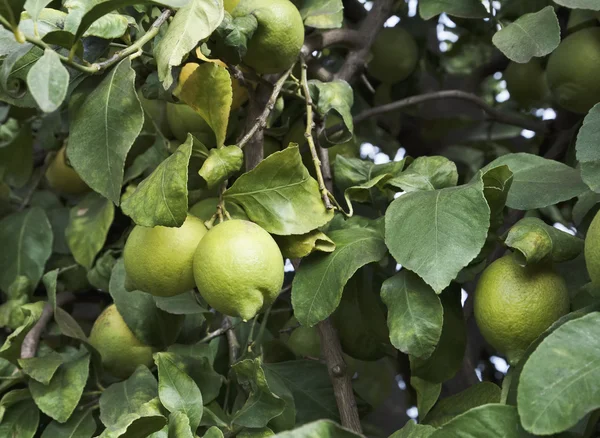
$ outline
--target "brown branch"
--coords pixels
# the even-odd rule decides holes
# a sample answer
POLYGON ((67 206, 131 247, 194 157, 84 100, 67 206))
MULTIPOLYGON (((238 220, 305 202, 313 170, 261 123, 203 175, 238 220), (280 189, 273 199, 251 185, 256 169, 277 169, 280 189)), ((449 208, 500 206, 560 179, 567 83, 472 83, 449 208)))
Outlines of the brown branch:
POLYGON ((19 208, 19 212, 20 211, 24 210, 29 204, 36 190, 43 179, 49 166, 56 155, 51 153, 46 156, 42 165, 39 169, 39 172, 36 176, 26 194, 23 199, 19 208))
POLYGON ((232 324, 231 320, 228 316, 224 316, 221 329, 226 335, 228 343, 229 361, 231 367, 237 360, 240 345, 233 329, 234 325, 232 324))
MULTIPOLYGON (((524 128, 536 132, 545 132, 547 128, 546 124, 542 122, 525 118, 517 114, 501 111, 489 105, 481 98, 477 95, 459 90, 444 90, 413 96, 406 98, 387 104, 371 108, 360 113, 354 118, 354 123, 359 123, 367 119, 381 114, 412 106, 429 101, 443 99, 459 99, 468 101, 479 107, 495 120, 499 122, 524 128)), ((334 131, 339 130, 337 124, 334 131)))
MULTIPOLYGON (((22 359, 35 357, 41 336, 47 325, 53 317, 54 311, 50 303, 46 303, 39 319, 26 336, 23 341, 21 348, 21 357, 22 359)), ((75 299, 75 296, 69 292, 64 292, 56 295, 56 306, 60 307, 75 299)))
POLYGON ((359 31, 362 41, 361 48, 350 52, 341 68, 335 76, 337 79, 341 79, 349 82, 359 69, 363 68, 370 51, 370 49, 379 31, 392 12, 394 0, 379 0, 373 3, 373 7, 360 26, 359 31))
POLYGON ((363 36, 359 31, 351 29, 344 28, 342 29, 335 29, 313 34, 306 38, 303 51, 306 55, 310 55, 315 50, 319 50, 328 47, 338 45, 353 48, 360 48, 363 43, 363 36))

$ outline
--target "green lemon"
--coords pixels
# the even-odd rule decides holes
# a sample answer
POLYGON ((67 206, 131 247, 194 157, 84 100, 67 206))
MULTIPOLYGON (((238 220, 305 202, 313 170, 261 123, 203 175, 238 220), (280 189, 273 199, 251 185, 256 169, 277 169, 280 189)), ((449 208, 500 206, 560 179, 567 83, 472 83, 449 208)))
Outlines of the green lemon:
MULTIPOLYGON (((199 218, 205 222, 211 219, 214 214, 216 214, 219 199, 215 197, 211 198, 207 198, 199 201, 189 209, 189 213, 199 218)), ((225 207, 232 218, 233 219, 248 219, 248 218, 243 209, 236 204, 226 202, 225 207)))
POLYGON ((153 362, 152 352, 152 348, 144 344, 134 335, 125 322, 114 304, 109 306, 99 315, 92 328, 89 338, 90 343, 98 350, 102 358, 102 363, 106 370, 115 376, 125 379, 131 375, 139 365, 151 366, 153 362))
POLYGON ((359 274, 349 280, 344 290, 341 301, 333 315, 333 320, 339 336, 342 347, 345 353, 357 359, 368 361, 377 360, 385 356, 386 345, 389 344, 389 335, 384 306, 371 284, 363 286, 364 276, 359 274))
POLYGON ((495 261, 484 270, 476 287, 474 302, 474 315, 479 328, 485 339, 500 352, 506 355, 511 364, 517 363, 529 345, 557 319, 569 312, 570 300, 566 284, 562 277, 549 266, 544 264, 520 266, 514 255, 510 254, 495 261))
POLYGON ((186 141, 188 132, 193 135, 208 148, 216 147, 216 139, 211 127, 208 124, 199 114, 186 104, 176 104, 167 102, 167 119, 172 132, 176 139, 183 143, 186 141))
POLYGON ((83 194, 91 190, 90 188, 77 173, 68 163, 65 145, 58 152, 48 167, 45 176, 48 183, 51 188, 61 193, 73 195, 83 194))
POLYGON ((265 305, 272 303, 280 292, 284 280, 283 258, 275 241, 265 230, 252 222, 234 219, 223 222, 212 228, 200 242, 196 250, 193 262, 194 278, 199 291, 209 305, 223 314, 240 317, 244 320, 250 320, 265 305))
POLYGON ((128 238, 124 248, 124 263, 129 287, 149 293, 156 296, 174 296, 193 289, 194 281, 192 265, 194 253, 198 244, 207 231, 202 221, 194 216, 188 215, 183 225, 178 228, 158 226, 152 228, 139 226, 135 226, 128 238))
POLYGON ((166 101, 155 99, 146 99, 143 95, 141 91, 138 91, 138 97, 144 111, 144 120, 143 131, 154 133, 155 130, 153 121, 163 135, 168 138, 172 137, 172 133, 167 119, 166 106, 166 101))
POLYGON ((541 104, 547 97, 549 93, 545 72, 538 58, 534 58, 527 63, 522 64, 514 62, 510 62, 504 73, 504 79, 506 80, 507 88, 512 98, 523 107, 529 107, 541 104))
POLYGON ((241 0, 224 0, 224 8, 227 12, 231 13, 240 1, 241 0))
POLYGON ((368 72, 377 79, 385 83, 396 83, 404 80, 414 71, 417 65, 419 57, 419 52, 417 44, 409 32, 400 27, 394 27, 392 28, 385 28, 380 31, 371 49, 372 54, 372 58, 367 67, 368 72))
POLYGON ((592 27, 583 29, 565 38, 550 56, 547 66, 547 75, 548 85, 554 97, 561 106, 571 111, 579 113, 587 113, 594 105, 600 101, 600 82, 597 75, 600 70, 600 27, 592 27))
POLYGON ((600 213, 597 213, 590 225, 587 232, 585 240, 585 259, 588 273, 593 283, 600 286, 600 213))
POLYGON ((594 11, 582 9, 573 9, 570 11, 569 18, 567 24, 567 33, 573 33, 587 27, 596 26, 597 24, 596 16, 594 11))
POLYGON ((304 26, 302 18, 297 8, 288 0, 241 0, 231 13, 234 18, 250 15, 254 16, 258 22, 258 27, 248 44, 248 50, 246 55, 243 59, 244 63, 261 73, 274 73, 283 72, 294 64, 298 57, 304 42, 304 26))
POLYGON ((286 323, 283 328, 286 329, 293 327, 295 327, 288 336, 284 335, 280 336, 284 340, 288 347, 296 356, 305 357, 311 357, 318 358, 321 354, 321 346, 319 333, 316 327, 299 326, 296 318, 292 317, 286 323))

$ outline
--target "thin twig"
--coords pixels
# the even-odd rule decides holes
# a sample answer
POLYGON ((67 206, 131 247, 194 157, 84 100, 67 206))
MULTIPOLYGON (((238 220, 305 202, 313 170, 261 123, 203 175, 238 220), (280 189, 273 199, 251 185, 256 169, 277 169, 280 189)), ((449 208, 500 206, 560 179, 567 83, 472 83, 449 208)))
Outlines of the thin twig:
MULTIPOLYGON (((21 348, 21 358, 30 358, 35 357, 41 336, 47 325, 53 317, 54 311, 50 303, 46 303, 39 319, 26 336, 23 341, 21 348)), ((56 306, 60 307, 75 299, 75 296, 69 292, 64 292, 56 295, 56 306)))
POLYGON ((269 99, 262 113, 258 118, 252 127, 238 143, 238 147, 243 148, 252 138, 258 130, 263 130, 267 124, 267 120, 275 105, 278 97, 285 82, 291 73, 293 66, 292 66, 279 78, 273 87, 273 89, 269 99))
POLYGON ((36 190, 43 179, 49 166, 52 161, 54 157, 48 154, 45 159, 43 165, 39 168, 39 172, 34 180, 31 185, 23 199, 19 208, 19 212, 26 208, 29 204, 36 190))
POLYGON ((308 143, 314 165, 320 192, 324 204, 327 210, 331 210, 333 208, 329 198, 329 193, 325 185, 321 169, 321 162, 317 153, 312 133, 314 123, 313 120, 313 104, 308 85, 307 74, 307 64, 303 58, 301 62, 302 69, 301 84, 306 102, 306 127, 305 136, 308 143))
POLYGON ((229 358, 230 366, 233 366, 237 360, 240 345, 235 334, 231 320, 228 316, 225 316, 222 323, 222 328, 224 328, 226 333, 228 344, 229 358))
POLYGON ((307 55, 310 55, 313 51, 336 45, 352 48, 362 47, 364 41, 361 32, 353 29, 344 28, 342 29, 334 29, 319 33, 316 33, 307 37, 302 51, 307 55))
MULTIPOLYGON (((548 129, 545 123, 523 117, 517 114, 501 111, 489 105, 481 98, 477 95, 460 90, 442 90, 409 97, 387 104, 374 107, 361 112, 353 119, 356 124, 372 117, 429 101, 443 99, 459 99, 468 101, 479 107, 495 120, 499 122, 524 128, 536 132, 544 132, 548 129)), ((334 126, 334 132, 339 130, 343 126, 341 124, 334 126)))
POLYGON ((208 333, 205 337, 201 339, 198 343, 205 343, 210 341, 213 339, 223 335, 227 333, 227 331, 232 330, 238 325, 241 321, 240 322, 236 322, 235 324, 222 325, 222 327, 212 332, 208 333))

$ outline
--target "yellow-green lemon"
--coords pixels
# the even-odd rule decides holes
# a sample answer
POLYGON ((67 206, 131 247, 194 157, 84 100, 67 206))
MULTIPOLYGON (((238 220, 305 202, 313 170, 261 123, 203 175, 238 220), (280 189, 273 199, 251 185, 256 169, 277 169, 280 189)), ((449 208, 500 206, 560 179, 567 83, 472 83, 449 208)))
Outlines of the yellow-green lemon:
POLYGON ((139 365, 151 366, 153 362, 152 354, 153 354, 152 348, 142 343, 129 328, 118 311, 114 304, 109 306, 99 315, 92 328, 89 339, 90 343, 98 350, 102 358, 102 363, 105 369, 115 376, 123 379, 129 377, 139 365))
POLYGON ((241 0, 231 13, 234 18, 250 15, 254 16, 258 22, 258 27, 248 44, 248 50, 246 55, 243 59, 244 63, 261 73, 275 73, 284 71, 293 65, 300 53, 304 40, 304 26, 302 18, 297 8, 288 0, 241 0))
POLYGON ((504 79, 506 80, 507 88, 512 98, 523 107, 529 107, 542 104, 549 94, 545 72, 540 62, 537 58, 533 58, 530 62, 522 64, 514 62, 510 62, 504 73, 504 79))
POLYGON ((600 285, 600 214, 596 214, 588 229, 585 240, 585 259, 588 272, 590 278, 595 285, 600 285))
POLYGON ((415 69, 417 65, 419 56, 418 46, 410 33, 401 27, 395 27, 391 28, 385 28, 381 30, 376 38, 371 50, 372 54, 372 58, 367 67, 369 74, 381 81, 387 83, 394 83, 402 81, 408 77, 415 69))
POLYGON ((167 119, 172 132, 175 138, 181 142, 185 142, 187 138, 187 134, 190 133, 203 143, 207 148, 215 147, 216 143, 216 139, 211 127, 208 124, 196 111, 186 104, 176 104, 168 102, 167 105, 167 119))
POLYGON ((600 27, 593 27, 583 29, 565 38, 551 55, 547 65, 547 75, 548 85, 556 101, 564 108, 577 113, 587 113, 594 105, 600 101, 600 82, 597 75, 600 70, 600 27))
MULTIPOLYGON (((216 214, 219 199, 215 197, 211 197, 199 201, 189 209, 189 213, 199 218, 205 222, 212 218, 212 216, 216 214)), ((233 219, 248 219, 248 218, 243 209, 236 204, 226 202, 225 207, 227 211, 233 219)))
POLYGON ((265 230, 252 222, 234 219, 223 222, 212 228, 200 242, 196 250, 193 263, 194 277, 199 291, 209 305, 221 313, 232 316, 238 316, 245 320, 251 319, 265 305, 272 303, 280 292, 284 280, 283 258, 275 241, 265 230))
POLYGON ((194 253, 198 244, 207 232, 203 221, 194 216, 188 215, 182 226, 178 228, 158 226, 152 228, 139 226, 135 226, 128 238, 124 249, 124 263, 129 288, 134 288, 158 296, 174 296, 190 290, 194 287, 193 262, 194 253))
POLYGON ((73 195, 83 194, 91 190, 89 187, 68 163, 66 155, 66 149, 64 145, 57 153, 53 160, 49 165, 45 175, 48 183, 51 188, 61 193, 73 195))
POLYGON ((510 254, 495 261, 486 268, 481 276, 476 288, 474 302, 474 313, 479 329, 486 340, 500 352, 506 355, 510 363, 517 363, 529 345, 557 319, 569 312, 570 302, 568 291, 564 279, 547 264, 520 266, 515 256, 510 254))

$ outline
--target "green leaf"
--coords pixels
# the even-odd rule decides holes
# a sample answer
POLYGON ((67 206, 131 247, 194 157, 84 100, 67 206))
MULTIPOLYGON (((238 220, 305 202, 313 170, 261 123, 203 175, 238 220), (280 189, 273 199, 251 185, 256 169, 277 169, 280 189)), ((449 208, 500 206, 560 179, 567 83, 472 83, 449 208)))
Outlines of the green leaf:
POLYGON ((114 206, 110 201, 96 193, 91 192, 87 195, 74 207, 70 210, 69 219, 69 223, 65 231, 68 245, 76 261, 87 269, 91 269, 95 258, 104 245, 109 229, 112 224, 114 217, 114 206))
POLYGON ((231 176, 241 169, 244 159, 244 155, 242 151, 238 146, 233 145, 210 150, 208 158, 206 159, 198 173, 206 182, 209 189, 216 187, 231 176))
POLYGON ((416 424, 413 420, 409 420, 403 428, 393 433, 389 438, 428 438, 434 431, 435 433, 435 428, 425 425, 420 424, 416 424))
MULTIPOLYGON (((197 112, 205 120, 215 133, 218 148, 223 146, 227 135, 227 128, 233 96, 231 78, 227 69, 215 63, 209 62, 198 66, 189 76, 183 85, 177 96, 197 112)), ((240 165, 235 171, 240 170, 243 153, 230 149, 228 153, 221 152, 222 159, 228 159, 241 160, 240 165)))
POLYGON ((61 355, 51 350, 49 353, 41 357, 36 357, 21 359, 17 360, 24 373, 33 379, 45 385, 48 385, 57 370, 63 363, 63 359, 61 355))
POLYGON ((25 438, 33 438, 37 430, 39 422, 39 411, 32 401, 26 400, 28 401, 22 401, 8 408, 0 424, 0 436, 6 437, 25 438))
POLYGON ((345 129, 344 135, 336 135, 331 138, 326 138, 329 142, 337 144, 344 143, 351 139, 354 131, 354 125, 351 110, 354 100, 354 93, 350 85, 345 80, 334 80, 326 83, 316 80, 310 80, 308 84, 319 113, 324 116, 325 126, 327 126, 327 119, 330 115, 337 120, 338 115, 341 116, 345 129))
POLYGON ((107 251, 99 257, 93 267, 87 273, 87 279, 91 285, 101 291, 108 292, 109 290, 109 284, 111 273, 116 261, 112 251, 107 251))
POLYGON ((363 229, 354 228, 345 230, 332 231, 328 234, 337 247, 332 253, 326 254, 321 253, 312 255, 303 260, 294 277, 292 291, 292 302, 295 316, 301 324, 310 327, 325 319, 336 309, 339 304, 345 284, 359 268, 367 264, 381 260, 387 252, 384 242, 380 233, 367 228, 363 229))
POLYGON ((583 251, 584 241, 581 239, 547 224, 539 218, 532 217, 528 217, 521 220, 511 227, 505 240, 506 246, 518 250, 524 258, 526 264, 534 264, 546 259, 552 260, 554 262, 562 262, 576 258, 583 251))
POLYGON ((274 436, 274 438, 311 438, 315 437, 324 438, 359 438, 363 435, 359 435, 329 420, 318 420, 293 430, 279 433, 274 436))
POLYGON ((392 202, 385 214, 385 229, 386 243, 396 261, 417 274, 438 293, 448 286, 458 273, 478 255, 486 240, 489 226, 490 210, 483 193, 484 185, 480 178, 466 185, 438 190, 410 192, 392 202))
POLYGON ((153 296, 157 307, 165 312, 177 315, 204 313, 209 311, 200 305, 194 291, 190 291, 171 297, 165 297, 153 296))
POLYGON ((492 41, 496 47, 502 51, 505 56, 518 63, 527 63, 534 57, 542 57, 548 55, 557 48, 560 42, 560 29, 557 17, 553 6, 547 6, 538 12, 523 15, 515 21, 499 31, 493 36, 492 41))
POLYGON ((458 172, 455 163, 444 157, 438 156, 430 156, 426 157, 418 157, 398 176, 387 181, 387 184, 397 187, 406 192, 410 192, 420 190, 433 190, 456 186, 458 179, 458 172))
POLYGON ((507 437, 516 438, 527 438, 531 436, 521 427, 516 408, 511 406, 496 404, 487 404, 470 410, 465 413, 454 418, 430 435, 433 438, 463 438, 466 436, 493 438, 503 438, 507 437))
POLYGON ((175 15, 163 37, 155 48, 155 55, 159 78, 165 89, 169 88, 173 81, 171 75, 171 67, 180 65, 184 57, 197 46, 200 41, 208 37, 220 24, 224 16, 223 0, 191 0, 182 7, 175 15))
POLYGON ((93 36, 105 39, 109 39, 121 38, 127 30, 129 26, 129 21, 128 17, 117 13, 110 13, 101 17, 92 24, 87 30, 84 35, 84 37, 93 36))
POLYGON ((19 51, 11 53, 4 58, 0 72, 0 98, 5 102, 18 107, 33 108, 37 107, 35 101, 29 92, 22 94, 28 71, 33 65, 43 54, 43 50, 28 43, 24 44, 19 44, 19 51), (11 85, 7 89, 7 83, 11 85))
POLYGON ((218 397, 222 385, 225 379, 213 369, 212 358, 200 349, 203 344, 191 346, 175 345, 169 347, 168 352, 174 354, 177 365, 185 371, 189 377, 193 379, 202 393, 202 399, 205 404, 209 403, 218 397))
POLYGON ((480 382, 459 393, 443 399, 432 409, 422 422, 435 427, 440 427, 452 420, 454 418, 476 407, 491 403, 500 403, 501 390, 498 386, 490 382, 480 382))
POLYGON ((21 127, 18 134, 4 147, 0 149, 0 179, 12 186, 19 188, 24 186, 30 179, 33 169, 33 137, 30 125, 25 122, 21 127))
POLYGON ((20 356, 21 350, 21 345, 25 337, 30 330, 40 317, 44 307, 45 302, 37 302, 22 306, 21 308, 25 316, 25 320, 23 324, 12 332, 7 338, 0 349, 0 358, 7 360, 14 364, 17 364, 17 360, 20 356))
POLYGON ((597 169, 600 165, 600 152, 597 147, 600 137, 600 104, 597 104, 591 109, 583 120, 583 124, 578 133, 576 143, 576 158, 580 162, 582 178, 585 183, 596 193, 600 193, 600 174, 597 169))
MULTIPOLYGON (((31 395, 29 389, 18 389, 7 392, 3 395, 0 401, 0 425, 2 425, 2 421, 6 412, 9 407, 13 406, 18 403, 24 401, 32 401, 31 395)), ((13 366, 7 361, 2 361, 6 364, 13 366)), ((18 368, 14 367, 17 371, 18 373, 18 368)))
POLYGON ((381 297, 388 309, 388 316, 387 321, 390 332, 390 339, 395 348, 406 354, 410 354, 417 357, 427 358, 433 353, 442 333, 443 317, 443 308, 439 297, 419 276, 403 268, 400 272, 384 281, 381 290, 381 297))
MULTIPOLYGON (((325 365, 317 361, 307 360, 296 360, 292 361, 268 364, 264 364, 263 368, 270 386, 273 376, 279 379, 292 392, 296 413, 296 424, 303 424, 324 418, 339 420, 339 415, 330 379, 325 365)), ((277 385, 272 385, 274 390, 277 385)))
POLYGON ((39 59, 29 71, 27 75, 27 80, 28 88, 41 110, 48 113, 56 110, 60 107, 66 96, 69 83, 69 73, 60 60, 59 56, 53 49, 46 49, 43 56, 39 59))
POLYGON ((284 257, 292 259, 305 257, 314 252, 332 253, 335 249, 335 244, 329 237, 319 230, 314 230, 310 232, 300 235, 280 236, 276 239, 284 257))
POLYGON ((484 186, 484 194, 491 211, 490 216, 490 230, 496 230, 502 226, 504 222, 504 210, 506 202, 513 180, 513 175, 508 166, 505 165, 493 168, 481 173, 484 186))
POLYGON ((216 42, 217 44, 216 51, 221 59, 229 63, 235 64, 239 64, 246 55, 248 48, 248 43, 258 28, 258 21, 254 14, 232 18, 229 14, 225 14, 224 18, 218 27, 215 32, 219 37, 216 42))
POLYGON ((15 31, 19 23, 22 11, 26 0, 4 0, 0 5, 0 15, 8 21, 12 26, 15 31))
POLYGON ((440 339, 436 348, 429 358, 425 359, 410 356, 411 369, 412 375, 434 383, 441 383, 452 378, 461 367, 466 346, 466 329, 461 302, 461 294, 460 287, 453 286, 444 291, 440 296, 444 310, 442 332, 440 339))
POLYGON ((122 209, 124 213, 132 218, 136 224, 148 227, 160 226, 181 227, 187 215, 188 203, 188 192, 187 187, 189 162, 192 151, 193 138, 189 133, 187 140, 168 158, 161 163, 146 179, 142 181, 134 192, 122 203, 122 209))
POLYGON ((186 414, 180 411, 174 411, 169 415, 168 426, 168 438, 194 438, 195 435, 192 432, 190 426, 190 421, 186 414))
POLYGON ((130 329, 143 343, 163 348, 173 343, 177 337, 184 315, 173 315, 158 308, 152 295, 139 291, 127 291, 124 286, 125 278, 124 260, 120 259, 115 265, 113 269, 109 286, 109 291, 120 313, 130 329))
POLYGON ((311 27, 319 29, 330 29, 342 27, 343 19, 343 4, 341 0, 307 0, 302 3, 300 10, 305 25, 311 27))
POLYGON ((97 427, 92 410, 87 410, 85 411, 75 412, 66 423, 62 424, 56 421, 52 421, 46 428, 40 438, 91 438, 94 434, 97 427))
POLYGON ((415 376, 411 376, 410 383, 417 395, 417 403, 418 413, 421 420, 426 417, 432 408, 437 402, 441 392, 442 387, 442 383, 433 383, 415 376))
POLYGON ((488 16, 488 14, 484 6, 477 0, 419 0, 419 13, 422 19, 427 20, 436 16, 442 13, 463 18, 484 18, 488 16))
POLYGON ((0 29, 0 56, 5 56, 12 52, 20 49, 23 45, 17 42, 15 39, 14 33, 2 27, 0 29))
POLYGON ((37 285, 43 273, 46 262, 51 255, 53 238, 51 226, 43 209, 39 207, 34 207, 27 210, 9 215, 0 220, 0 262, 0 289, 6 293, 15 279, 20 276, 26 276, 33 286, 37 285))
POLYGON ((203 436, 203 438, 224 438, 224 436, 220 429, 215 426, 209 428, 203 436))
POLYGON ((584 9, 600 11, 600 4, 594 0, 554 0, 554 2, 565 7, 573 9, 584 9))
POLYGON ((166 353, 162 352, 155 355, 155 362, 158 368, 159 383, 158 386, 159 397, 161 402, 170 413, 178 411, 183 412, 189 419, 189 423, 193 432, 197 429, 202 417, 203 409, 203 401, 202 396, 198 387, 191 377, 190 377, 176 365, 176 357, 171 353, 166 353))
POLYGON ((100 418, 103 424, 108 427, 118 424, 124 416, 128 416, 139 412, 143 405, 149 402, 158 396, 158 386, 157 381, 153 374, 144 366, 139 366, 131 376, 126 380, 122 382, 114 383, 104 390, 99 400, 100 414, 100 418))
POLYGON ((87 353, 61 365, 47 386, 34 380, 30 381, 29 387, 34 400, 40 410, 58 422, 63 423, 67 421, 74 411, 81 398, 89 373, 90 355, 87 353))
POLYGON ((243 426, 256 428, 265 427, 271 419, 275 418, 283 412, 286 404, 284 400, 273 393, 269 387, 260 359, 248 359, 237 362, 231 368, 235 373, 240 384, 250 395, 245 403, 233 416, 233 423, 243 426))
POLYGON ((129 438, 148 438, 151 434, 160 430, 165 426, 167 420, 162 414, 162 407, 157 397, 142 405, 136 412, 121 416, 118 422, 106 428, 98 438, 118 438, 123 436, 129 438))
POLYGON ((545 338, 526 361, 520 376, 517 396, 519 413, 523 425, 529 432, 539 435, 548 435, 561 432, 573 426, 588 413, 600 407, 597 395, 600 370, 600 353, 596 347, 600 329, 600 312, 592 312, 582 317, 565 323, 545 338))
POLYGON ((264 160, 255 168, 239 177, 229 189, 224 193, 224 199, 241 205, 250 219, 269 232, 280 235, 303 234, 321 226, 328 222, 333 216, 333 211, 327 211, 320 196, 318 184, 310 175, 302 163, 298 147, 289 147, 284 150, 271 155, 264 160))
POLYGON ((559 162, 527 153, 512 153, 498 158, 483 168, 482 173, 502 165, 507 165, 513 173, 513 181, 508 195, 507 206, 514 209, 527 210, 544 207, 568 200, 583 193, 587 188, 581 179, 579 171, 559 162))
POLYGON ((123 181, 124 167, 126 156, 142 128, 144 118, 142 108, 135 89, 135 72, 132 68, 130 58, 125 58, 104 76, 102 80, 85 98, 77 110, 72 112, 67 155, 73 167, 85 182, 93 189, 118 205, 120 200, 121 186, 123 181))

